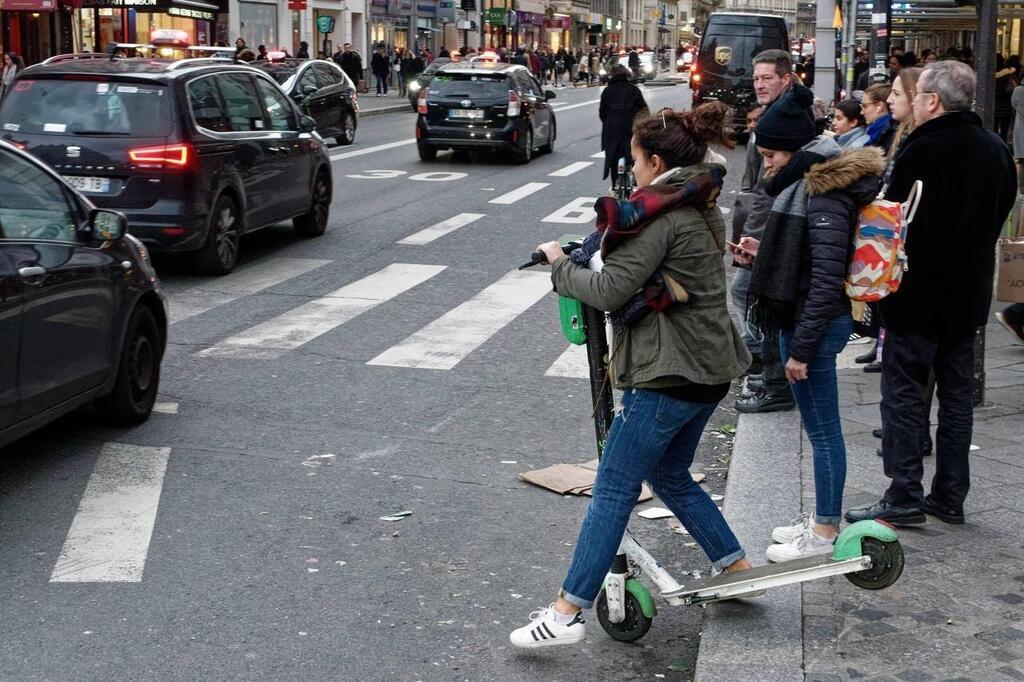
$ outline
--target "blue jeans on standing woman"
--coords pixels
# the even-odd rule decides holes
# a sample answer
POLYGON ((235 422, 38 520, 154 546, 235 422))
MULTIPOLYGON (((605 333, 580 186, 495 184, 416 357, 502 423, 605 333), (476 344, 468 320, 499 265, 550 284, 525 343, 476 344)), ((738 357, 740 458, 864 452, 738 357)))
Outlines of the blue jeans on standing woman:
MULTIPOLYGON (((839 526, 842 518, 842 500, 846 474, 846 450, 840 422, 836 365, 836 357, 846 346, 853 328, 853 318, 848 314, 831 320, 818 346, 816 355, 808 365, 807 378, 790 386, 808 437, 812 445, 815 488, 815 520, 817 524, 839 526)), ((780 349, 783 362, 788 362, 793 333, 784 331, 780 335, 780 349)))
POLYGON ((650 390, 631 388, 624 393, 622 411, 615 416, 606 441, 593 490, 593 497, 582 525, 571 565, 562 587, 563 598, 581 608, 591 608, 617 551, 629 519, 641 492, 643 480, 648 480, 661 500, 683 524, 704 550, 715 567, 721 569, 743 558, 745 554, 721 513, 705 491, 693 480, 689 471, 704 428, 717 404, 682 401, 650 390))

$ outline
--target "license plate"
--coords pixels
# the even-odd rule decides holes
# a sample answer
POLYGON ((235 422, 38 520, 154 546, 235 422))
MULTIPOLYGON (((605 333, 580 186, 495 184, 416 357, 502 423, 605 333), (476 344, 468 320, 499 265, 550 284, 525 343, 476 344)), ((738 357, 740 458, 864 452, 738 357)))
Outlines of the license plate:
POLYGON ((99 193, 105 193, 109 192, 110 186, 110 178, 79 176, 65 176, 65 180, 73 187, 77 190, 84 192, 99 193))
POLYGON ((452 118, 479 119, 483 119, 483 110, 477 110, 453 109, 449 111, 449 117, 452 118))

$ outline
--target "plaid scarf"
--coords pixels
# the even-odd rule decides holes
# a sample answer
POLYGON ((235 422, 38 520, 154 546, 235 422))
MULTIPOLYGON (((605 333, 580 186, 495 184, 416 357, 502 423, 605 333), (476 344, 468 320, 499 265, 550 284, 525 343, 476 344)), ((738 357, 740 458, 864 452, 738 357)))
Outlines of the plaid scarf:
MULTIPOLYGON (((658 184, 639 188, 626 200, 622 201, 609 197, 599 198, 594 206, 597 214, 596 230, 586 238, 580 248, 574 250, 570 255, 572 262, 585 267, 593 255, 600 251, 603 260, 624 240, 636 236, 658 217, 682 206, 692 205, 703 207, 714 204, 723 186, 724 167, 710 164, 706 170, 680 184, 658 184)), ((610 315, 615 332, 620 333, 651 311, 663 312, 686 295, 681 286, 669 277, 656 271, 637 293, 624 305, 610 315)))

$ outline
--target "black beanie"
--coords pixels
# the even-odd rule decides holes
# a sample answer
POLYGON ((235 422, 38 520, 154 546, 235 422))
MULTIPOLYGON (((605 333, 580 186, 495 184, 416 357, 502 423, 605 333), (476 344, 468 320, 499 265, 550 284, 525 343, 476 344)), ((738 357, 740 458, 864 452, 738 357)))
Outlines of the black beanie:
POLYGON ((772 150, 795 152, 815 138, 817 134, 810 109, 814 99, 812 91, 804 86, 795 84, 785 92, 763 112, 756 125, 755 132, 755 142, 757 146, 772 150))

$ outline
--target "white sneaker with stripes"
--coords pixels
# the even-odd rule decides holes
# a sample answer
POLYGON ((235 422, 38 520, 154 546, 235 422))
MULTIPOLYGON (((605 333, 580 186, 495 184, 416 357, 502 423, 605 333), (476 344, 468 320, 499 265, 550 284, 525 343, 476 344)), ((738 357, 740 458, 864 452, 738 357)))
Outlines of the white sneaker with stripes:
POLYGON ((773 542, 780 543, 788 543, 803 535, 809 529, 813 527, 813 522, 811 517, 808 513, 803 513, 789 525, 775 527, 771 535, 773 542))
POLYGON ((550 646, 574 644, 584 639, 586 631, 582 612, 578 612, 568 623, 556 623, 556 614, 553 603, 546 608, 530 614, 530 623, 513 631, 510 635, 510 641, 512 645, 522 648, 536 648, 550 646))

